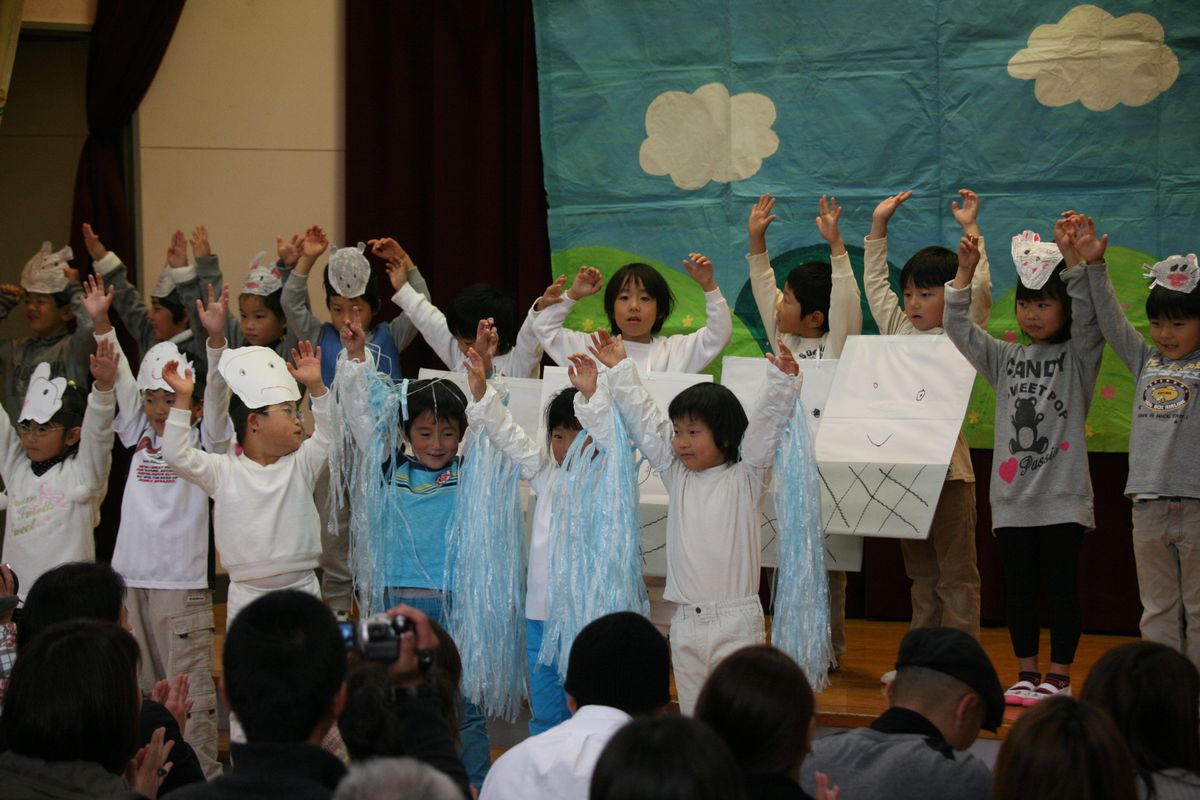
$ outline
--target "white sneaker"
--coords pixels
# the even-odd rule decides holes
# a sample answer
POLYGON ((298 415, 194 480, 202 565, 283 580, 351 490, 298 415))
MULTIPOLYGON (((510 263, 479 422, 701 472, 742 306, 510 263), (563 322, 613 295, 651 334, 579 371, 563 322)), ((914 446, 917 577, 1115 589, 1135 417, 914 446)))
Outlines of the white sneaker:
POLYGON ((1052 683, 1043 682, 1033 689, 1026 698, 1023 699, 1023 705, 1027 707, 1035 704, 1045 699, 1058 695, 1070 697, 1072 694, 1070 685, 1060 689, 1052 683))
POLYGON ((896 670, 890 670, 882 675, 880 680, 881 684, 886 684, 890 683, 894 681, 896 677, 896 670))
POLYGON ((1025 680, 1020 680, 1007 690, 1004 694, 1005 704, 1009 706, 1022 706, 1026 705, 1026 699, 1032 696, 1037 688, 1031 681, 1025 680))

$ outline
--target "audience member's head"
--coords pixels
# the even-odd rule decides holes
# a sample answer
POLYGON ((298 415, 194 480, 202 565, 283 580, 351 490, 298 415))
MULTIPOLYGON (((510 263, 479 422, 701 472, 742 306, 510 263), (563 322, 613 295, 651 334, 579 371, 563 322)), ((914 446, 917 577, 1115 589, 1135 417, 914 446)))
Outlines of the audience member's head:
POLYGON ((1000 750, 994 770, 993 800, 1015 800, 1035 795, 1041 800, 1074 800, 1081 797, 1090 800, 1133 800, 1137 797, 1134 763, 1111 718, 1099 708, 1066 696, 1057 696, 1039 702, 1024 712, 1007 736, 1000 750))
POLYGON ((18 755, 54 762, 79 761, 99 763, 107 772, 122 775, 137 749, 139 712, 141 697, 137 681, 138 645, 128 632, 109 622, 76 620, 49 626, 23 647, 12 671, 0 722, 11 750, 18 755))
POLYGON ((1200 673, 1187 657, 1166 645, 1150 642, 1136 642, 1111 649, 1096 662, 1089 674, 1081 694, 1081 700, 1107 711, 1123 737, 1145 782, 1150 783, 1150 774, 1168 769, 1183 769, 1200 775, 1200 673))
POLYGON ((980 728, 995 732, 1001 723, 1004 709, 1003 692, 996 671, 979 643, 967 633, 949 628, 918 628, 910 631, 902 640, 895 666, 897 678, 887 686, 890 704, 920 713, 940 730, 947 743, 959 750, 966 750, 977 739, 980 728))
POLYGON ((710 674, 699 696, 695 711, 696 718, 708 724, 726 743, 744 775, 784 775, 797 779, 800 765, 807 751, 814 724, 814 695, 803 671, 788 655, 769 645, 757 645, 744 648, 727 657, 710 674))
POLYGON ((99 620, 125 626, 125 607, 126 587, 123 578, 107 564, 91 562, 73 562, 58 566, 42 574, 29 590, 21 615, 17 636, 18 649, 22 652, 33 638, 46 628, 57 623, 78 619, 99 620))
POLYGON ((589 800, 711 800, 739 800, 745 796, 742 776, 733 757, 720 737, 704 723, 695 719, 676 716, 636 719, 617 732, 604 748, 593 772, 589 800))
POLYGON ((569 696, 568 703, 573 709, 594 705, 613 707, 634 716, 654 713, 669 704, 669 648, 664 638, 646 618, 633 612, 621 612, 605 616, 591 622, 580 631, 571 648, 564 688, 569 696))
POLYGON ((223 656, 224 671, 223 692, 230 708, 236 713, 249 742, 306 742, 319 744, 344 702, 343 681, 347 667, 343 640, 333 615, 318 598, 298 591, 278 591, 259 598, 240 611, 227 632, 223 656))
POLYGON ((352 764, 347 775, 340 782, 334 795, 334 800, 461 800, 462 795, 459 789, 451 779, 431 766, 410 758, 378 758, 362 764, 352 764))

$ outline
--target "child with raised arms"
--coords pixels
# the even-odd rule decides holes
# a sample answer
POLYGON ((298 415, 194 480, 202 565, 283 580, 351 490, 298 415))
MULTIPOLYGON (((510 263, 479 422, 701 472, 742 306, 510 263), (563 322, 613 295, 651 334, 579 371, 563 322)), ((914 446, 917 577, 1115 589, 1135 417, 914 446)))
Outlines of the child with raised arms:
POLYGON ((979 259, 978 239, 971 235, 961 237, 957 275, 945 287, 944 324, 948 337, 996 392, 994 459, 990 487, 992 522, 1002 558, 1006 590, 1006 616, 1020 675, 1004 697, 1009 705, 1029 705, 1059 693, 1070 694, 1070 672, 1082 626, 1077 580, 1079 552, 1084 532, 1094 527, 1093 500, 1087 456, 1085 422, 1103 350, 1080 258, 1092 261, 1103 254, 1104 247, 1089 233, 1086 221, 1074 216, 1061 218, 1054 229, 1057 246, 1040 242, 1032 232, 1014 238, 1014 254, 1020 280, 1016 294, 1016 318, 1029 344, 994 339, 968 318, 974 272, 979 259), (1039 669, 1039 580, 1045 578, 1053 606, 1049 671, 1043 676, 1039 669))
POLYGON ((681 713, 690 715, 705 678, 721 659, 743 646, 765 642, 763 610, 758 595, 761 562, 759 508, 770 479, 771 467, 801 387, 798 365, 784 343, 776 342, 781 355, 767 354, 770 364, 750 421, 736 396, 726 386, 704 383, 687 388, 671 401, 666 419, 640 381, 637 366, 626 354, 623 338, 601 331, 594 335, 591 352, 605 367, 613 404, 653 470, 660 474, 668 493, 666 599, 679 604, 671 623, 670 640, 675 681, 681 713))
MULTIPOLYGON (((713 277, 713 264, 701 253, 692 253, 682 264, 704 292, 706 307, 706 324, 694 333, 665 336, 659 334, 675 303, 675 298, 665 278, 652 266, 642 263, 626 264, 614 274, 605 289, 604 305, 611 332, 621 335, 629 356, 642 372, 700 372, 720 354, 731 338, 732 322, 728 306, 713 277)), ((560 366, 569 364, 570 355, 587 349, 591 340, 588 334, 562 327, 564 320, 577 301, 600 291, 603 281, 601 273, 593 267, 582 266, 564 296, 565 280, 562 276, 549 287, 541 302, 543 310, 534 314, 534 330, 546 353, 560 366)))
POLYGON ((1148 270, 1153 283, 1145 304, 1152 342, 1148 344, 1121 309, 1104 258, 1089 258, 1085 267, 1100 329, 1111 346, 1134 376, 1135 387, 1129 446, 1129 470, 1125 492, 1132 502, 1133 545, 1143 612, 1140 623, 1142 638, 1169 646, 1186 654, 1193 664, 1200 666, 1200 475, 1196 468, 1196 455, 1200 445, 1200 420, 1192 405, 1200 390, 1200 264, 1194 254, 1168 257, 1148 270))
MULTIPOLYGON (((960 433, 951 456, 950 464, 926 540, 904 539, 900 542, 907 575, 911 581, 912 627, 952 627, 979 637, 980 586, 975 539, 976 513, 975 478, 965 437, 960 433)), ((905 264, 899 277, 904 308, 888 283, 887 232, 889 220, 903 203, 913 196, 910 190, 883 199, 873 212, 871 230, 864 243, 864 287, 871 311, 881 335, 942 334, 943 286, 957 275, 957 257, 953 251, 938 245, 918 249, 905 264)), ((970 321, 985 326, 991 309, 991 277, 983 239, 978 225, 979 197, 974 191, 959 189, 962 204, 952 200, 951 210, 964 235, 977 236, 980 259, 972 282, 970 321)), ((883 678, 889 681, 895 672, 888 672, 883 678)))

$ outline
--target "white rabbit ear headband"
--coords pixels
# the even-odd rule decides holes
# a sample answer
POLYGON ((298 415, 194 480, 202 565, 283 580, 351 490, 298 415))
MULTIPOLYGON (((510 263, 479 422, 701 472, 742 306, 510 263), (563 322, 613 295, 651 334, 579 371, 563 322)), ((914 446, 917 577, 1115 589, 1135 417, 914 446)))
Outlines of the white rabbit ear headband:
POLYGON ((18 422, 31 421, 41 424, 49 422, 53 416, 61 410, 63 396, 69 383, 65 377, 51 377, 50 363, 42 362, 37 364, 31 376, 19 417, 18 422))
POLYGON ((1195 253, 1186 256, 1174 255, 1156 263, 1152 266, 1143 264, 1145 270, 1144 277, 1153 279, 1153 284, 1175 291, 1186 293, 1192 292, 1200 282, 1200 266, 1195 253))
POLYGON ((327 267, 327 277, 331 286, 340 296, 350 299, 363 296, 372 277, 371 265, 364 254, 366 247, 365 243, 359 242, 355 247, 334 248, 327 267))
POLYGON ((56 252, 52 252, 52 243, 46 240, 38 251, 27 261, 22 271, 21 285, 28 293, 55 294, 67 288, 68 280, 64 272, 68 262, 73 258, 73 252, 69 245, 56 252))
POLYGON ((137 387, 140 391, 163 390, 173 393, 175 391, 163 378, 163 366, 170 361, 178 361, 178 373, 183 376, 190 369, 195 377, 195 369, 190 359, 180 351, 174 342, 164 341, 157 344, 148 350, 142 360, 137 377, 137 387))
POLYGON ((248 409, 257 409, 279 403, 299 401, 301 394, 297 383, 290 373, 284 360, 273 349, 257 346, 246 346, 225 352, 218 365, 218 370, 232 390, 248 409))
POLYGON ((267 296, 281 290, 283 285, 281 272, 274 264, 266 261, 266 251, 260 251, 249 264, 249 271, 241 293, 259 296, 267 296))
POLYGON ((1029 290, 1041 290, 1053 273, 1062 256, 1056 244, 1052 242, 1043 242, 1038 233, 1026 230, 1021 234, 1013 237, 1011 249, 1013 260, 1020 282, 1029 290))

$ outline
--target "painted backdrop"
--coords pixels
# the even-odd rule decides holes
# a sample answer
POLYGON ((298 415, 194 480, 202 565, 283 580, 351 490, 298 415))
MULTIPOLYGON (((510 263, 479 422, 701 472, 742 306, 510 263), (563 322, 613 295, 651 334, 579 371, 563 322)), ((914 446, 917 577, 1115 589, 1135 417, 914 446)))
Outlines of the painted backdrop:
MULTIPOLYGON (((1133 321, 1144 328, 1142 263, 1200 249, 1200 74, 1200 3, 1159 1, 1105 3, 894 0, 818 3, 801 0, 693 0, 689 3, 535 0, 542 140, 555 275, 588 263, 608 274, 630 259, 648 261, 666 273, 681 303, 663 333, 691 331, 705 322, 702 294, 679 264, 689 251, 703 252, 717 264, 717 279, 736 315, 728 355, 758 355, 766 347, 747 283, 745 222, 752 202, 764 191, 780 197, 768 239, 779 280, 793 264, 829 255, 813 224, 819 195, 834 193, 845 208, 841 229, 861 276, 861 245, 877 200, 903 189, 916 192, 889 225, 889 251, 895 270, 922 245, 957 243, 958 231, 948 207, 960 186, 977 190, 994 278, 993 334, 1016 336, 1010 238, 1029 228, 1049 239, 1052 219, 1065 207, 1087 211, 1111 237, 1110 262, 1119 293, 1133 321)), ((1090 450, 1125 450, 1133 381, 1109 350, 1089 420, 1090 450)), ((980 381, 968 407, 966 428, 973 446, 991 447, 993 398, 980 381)), ((577 305, 567 324, 584 330, 605 323, 600 299, 595 296, 577 305)), ((868 311, 863 332, 875 332, 868 311)))

